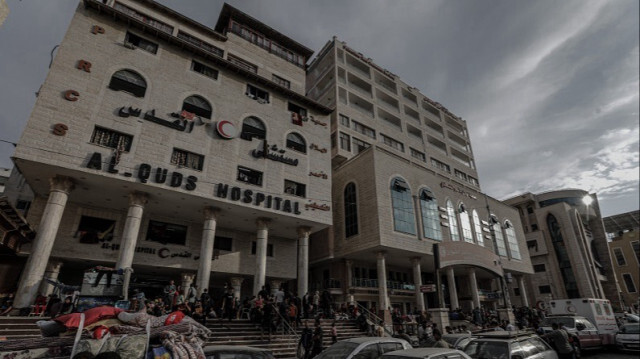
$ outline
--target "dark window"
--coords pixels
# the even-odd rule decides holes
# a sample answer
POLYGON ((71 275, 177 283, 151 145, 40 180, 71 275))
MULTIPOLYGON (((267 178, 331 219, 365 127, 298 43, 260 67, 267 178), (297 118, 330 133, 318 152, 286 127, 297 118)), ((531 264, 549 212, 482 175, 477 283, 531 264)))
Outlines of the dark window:
POLYGON ((263 173, 258 171, 253 170, 242 166, 238 166, 238 171, 237 180, 244 182, 260 186, 262 185, 262 179, 263 173))
POLYGON ((354 183, 350 183, 345 187, 344 194, 345 228, 345 236, 348 237, 358 234, 358 227, 357 204, 357 200, 356 187, 354 183))
POLYGON ((568 249, 564 241, 560 225, 556 218, 551 213, 547 217, 547 225, 558 263, 559 267, 566 290, 569 299, 577 298, 581 298, 579 291, 568 253, 568 249))
POLYGON ((296 65, 296 66, 304 68, 306 61, 305 57, 289 50, 274 42, 268 38, 266 38, 262 35, 255 32, 251 29, 234 21, 232 21, 229 27, 229 31, 238 35, 248 41, 296 65))
POLYGON ((479 184, 478 180, 475 178, 471 176, 467 176, 467 178, 468 182, 476 186, 480 185, 479 184))
POLYGON ((257 66, 237 57, 233 55, 229 54, 227 56, 227 60, 233 64, 248 71, 255 73, 257 73, 257 66))
POLYGON ((120 70, 113 74, 108 87, 113 90, 118 91, 124 91, 129 93, 137 97, 144 97, 146 90, 147 86, 146 82, 142 76, 135 72, 131 70, 120 70))
POLYGON ((246 95, 247 96, 259 102, 260 103, 269 103, 269 93, 252 85, 248 84, 247 86, 246 95))
POLYGON ((173 224, 151 220, 149 223, 146 239, 148 241, 158 242, 164 244, 172 244, 185 245, 186 241, 187 227, 182 225, 173 224))
POLYGON ((349 117, 345 116, 346 115, 339 114, 340 122, 341 125, 348 127, 350 127, 350 121, 349 117))
POLYGON ((528 239, 527 244, 528 249, 535 249, 536 252, 538 249, 538 247, 537 240, 529 240, 528 239))
POLYGON ((191 35, 185 33, 181 31, 178 31, 177 37, 191 44, 211 53, 215 54, 216 56, 223 57, 224 51, 221 49, 213 45, 203 41, 191 35))
POLYGON ((516 288, 512 289, 514 290, 514 295, 516 296, 520 296, 520 288, 516 288))
POLYGON ((340 148, 342 149, 350 152, 351 151, 350 136, 344 133, 340 132, 340 148))
POLYGON ((393 148, 402 152, 404 152, 404 146, 401 142, 397 141, 394 139, 389 137, 382 134, 381 136, 384 144, 385 144, 393 148))
POLYGON ((435 167, 446 172, 450 173, 450 166, 436 159, 432 158, 431 159, 431 164, 435 167))
POLYGON ((352 139, 353 142, 354 152, 357 154, 363 151, 371 146, 370 144, 354 137, 352 139))
POLYGON ((279 85, 288 89, 290 89, 290 81, 287 80, 274 74, 272 76, 272 81, 279 85))
POLYGON ((298 183, 293 181, 285 180, 284 183, 284 192, 288 194, 294 195, 296 196, 305 197, 306 193, 306 186, 303 184, 298 183))
POLYGON ((253 138, 262 139, 266 139, 266 130, 265 126, 262 121, 255 117, 247 117, 243 122, 242 132, 240 138, 251 141, 253 138))
POLYGON ((373 139, 377 138, 376 137, 375 130, 356 121, 353 120, 351 121, 353 130, 357 132, 361 133, 373 139))
POLYGON ((173 27, 164 23, 154 19, 145 14, 131 8, 118 2, 114 2, 113 8, 124 13, 149 26, 169 34, 173 34, 173 27))
POLYGON ((133 136, 125 134, 115 131, 103 128, 96 126, 92 135, 90 142, 94 144, 111 148, 116 149, 122 152, 129 152, 131 147, 133 136))
POLYGON ((296 113, 303 117, 307 116, 307 109, 304 108, 293 103, 289 102, 288 105, 288 111, 296 113))
POLYGON ((536 224, 531 224, 531 230, 534 231, 538 231, 538 225, 536 224))
POLYGON ((25 212, 28 211, 29 208, 31 203, 30 201, 21 200, 17 200, 16 205, 16 209, 21 210, 25 212))
POLYGON ((627 263, 621 248, 617 247, 616 246, 613 250, 618 266, 626 266, 627 263))
POLYGON ((79 243, 85 243, 92 244, 107 241, 112 241, 115 228, 116 221, 108 219, 86 216, 82 216, 76 233, 76 237, 79 237, 79 243))
POLYGON ((541 272, 545 272, 546 270, 545 264, 537 264, 533 265, 534 272, 538 273, 541 272))
MULTIPOLYGON (((273 250, 273 244, 267 244, 267 257, 274 257, 273 250)), ((257 246, 256 241, 252 241, 251 254, 253 255, 257 254, 256 253, 257 246)))
POLYGON ((551 286, 549 285, 542 285, 544 286, 539 286, 539 293, 542 294, 550 294, 551 292, 551 286))
POLYGON ((295 150, 299 152, 306 153, 306 143, 303 137, 300 135, 296 133, 289 133, 287 136, 286 143, 286 147, 295 150))
POLYGON ((215 238, 214 245, 214 249, 217 250, 228 251, 232 251, 232 238, 226 237, 222 237, 216 236, 215 238))
POLYGON ((534 212, 532 206, 531 208, 530 206, 526 208, 528 214, 532 214, 534 212))
POLYGON ((126 32, 125 43, 133 45, 136 47, 156 55, 158 46, 159 45, 129 32, 126 32))
POLYGON ((632 277, 631 274, 627 273, 622 274, 627 290, 628 293, 634 293, 637 291, 632 277))
POLYGON ((210 119, 212 114, 212 110, 211 106, 208 101, 201 97, 196 95, 194 95, 186 98, 183 103, 182 110, 192 113, 198 116, 210 119))
POLYGON ((391 183, 391 189, 390 187, 394 221, 394 230, 397 231, 409 234, 415 234, 415 219, 413 201, 410 190, 406 182, 400 178, 394 178, 391 183))
POLYGON ((195 72, 197 72, 211 78, 215 80, 217 80, 219 72, 217 70, 210 67, 194 60, 193 59, 191 66, 191 70, 195 72))
POLYGON ((632 241, 634 242, 630 242, 630 244, 634 252, 638 262, 640 263, 640 241, 632 241))
POLYGON ((426 157, 424 153, 419 151, 412 148, 410 148, 411 154, 411 156, 423 162, 426 162, 426 157))
POLYGON ((177 166, 189 168, 201 171, 203 168, 204 156, 190 152, 174 148, 171 159, 171 164, 177 165, 177 166))

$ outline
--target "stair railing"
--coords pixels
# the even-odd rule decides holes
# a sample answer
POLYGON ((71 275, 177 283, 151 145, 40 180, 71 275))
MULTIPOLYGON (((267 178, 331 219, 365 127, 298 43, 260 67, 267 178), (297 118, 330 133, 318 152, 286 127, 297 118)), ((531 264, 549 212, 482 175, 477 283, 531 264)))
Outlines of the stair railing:
MULTIPOLYGON (((355 303, 363 315, 364 313, 367 317, 367 323, 370 327, 373 325, 380 325, 381 321, 383 323, 385 322, 379 317, 375 314, 359 303, 355 303)), ((383 324, 382 327, 384 331, 388 336, 393 337, 393 333, 383 324)))
MULTIPOLYGON (((273 312, 274 311, 276 312, 279 317, 283 325, 283 334, 284 336, 284 331, 286 328, 287 333, 294 336, 296 340, 295 343, 297 349, 298 344, 300 341, 300 337, 295 329, 289 324, 287 318, 283 317, 279 310, 279 309, 275 304, 271 304, 273 312)), ((291 343, 289 340, 288 344, 290 349, 291 343)))

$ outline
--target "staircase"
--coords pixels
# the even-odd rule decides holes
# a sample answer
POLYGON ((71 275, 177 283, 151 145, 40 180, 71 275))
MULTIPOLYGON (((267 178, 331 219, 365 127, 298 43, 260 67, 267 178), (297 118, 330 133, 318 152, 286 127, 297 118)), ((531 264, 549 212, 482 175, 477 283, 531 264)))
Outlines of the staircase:
POLYGON ((21 339, 33 337, 37 338, 41 337, 40 331, 35 323, 40 320, 45 320, 50 319, 43 317, 0 317, 0 340, 8 340, 21 339))

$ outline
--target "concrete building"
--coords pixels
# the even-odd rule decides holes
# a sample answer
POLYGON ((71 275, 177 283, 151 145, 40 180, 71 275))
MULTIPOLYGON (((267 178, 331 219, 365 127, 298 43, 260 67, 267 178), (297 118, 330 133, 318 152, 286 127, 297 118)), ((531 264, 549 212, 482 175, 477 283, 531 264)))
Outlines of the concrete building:
POLYGON ((301 44, 225 3, 215 28, 209 28, 155 2, 142 0, 84 0, 78 7, 55 58, 14 155, 15 164, 35 194, 28 213, 28 222, 37 224, 37 236, 31 246, 23 246, 19 255, 29 256, 19 282, 15 308, 30 306, 37 293, 49 290, 42 283, 43 276, 76 286, 81 283, 84 269, 97 265, 133 269, 136 285, 149 284, 143 290, 153 296, 169 278, 184 286, 197 282, 200 289, 233 286, 239 298, 255 294, 265 283, 273 288, 286 284, 291 291, 307 292, 307 259, 309 235, 332 224, 329 114, 331 110, 305 96, 305 65, 313 52, 301 44), (160 284, 153 286, 151 280, 161 278, 160 284))
POLYGON ((3 195, 6 189, 7 183, 9 179, 11 173, 11 169, 7 168, 0 168, 0 195, 3 195))
POLYGON ((516 286, 524 276, 532 271, 518 212, 481 192, 466 122, 374 62, 334 37, 322 49, 307 70, 307 94, 322 104, 335 109, 331 116, 331 149, 333 185, 334 227, 313 235, 311 243, 312 288, 329 291, 338 302, 356 302, 367 308, 386 309, 393 307, 405 312, 429 308, 436 312, 445 307, 469 311, 481 305, 491 308, 509 306, 509 296, 503 295, 503 285, 516 286))
POLYGON ((603 218, 604 225, 610 242, 608 243, 612 262, 618 288, 622 302, 623 309, 632 312, 638 313, 640 308, 640 239, 639 235, 640 223, 640 211, 635 211, 624 213, 603 218))
POLYGON ((604 227, 596 194, 577 189, 569 189, 536 194, 526 193, 504 201, 518 209, 524 228, 534 273, 525 280, 525 290, 529 295, 529 302, 541 305, 552 299, 575 298, 593 298, 610 299, 613 308, 620 307, 620 302, 610 259, 606 233, 604 227))

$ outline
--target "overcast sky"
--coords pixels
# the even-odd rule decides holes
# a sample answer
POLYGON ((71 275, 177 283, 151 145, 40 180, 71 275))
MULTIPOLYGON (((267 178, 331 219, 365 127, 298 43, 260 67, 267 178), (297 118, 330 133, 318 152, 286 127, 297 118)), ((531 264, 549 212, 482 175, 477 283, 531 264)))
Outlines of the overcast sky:
MULTIPOLYGON (((525 192, 535 193, 565 188, 580 188, 597 193, 605 216, 639 209, 639 2, 635 0, 588 1, 460 0, 453 1, 289 0, 232 0, 228 2, 317 52, 334 35, 404 80, 467 121, 482 188, 491 196, 502 199, 525 192)), ((35 93, 46 76, 52 48, 62 40, 78 0, 7 0, 10 12, 0 30, 0 140, 18 141, 35 101, 35 93)), ((208 26, 214 26, 222 5, 220 0, 162 0, 160 2, 208 26)), ((11 167, 12 145, 0 142, 0 167, 11 167)))

